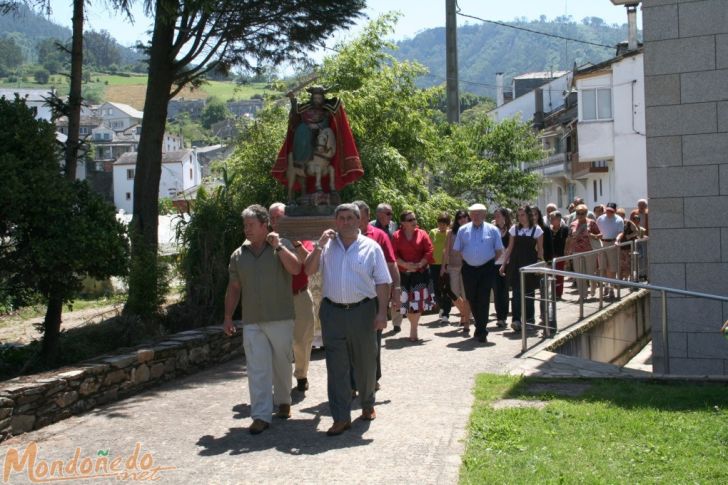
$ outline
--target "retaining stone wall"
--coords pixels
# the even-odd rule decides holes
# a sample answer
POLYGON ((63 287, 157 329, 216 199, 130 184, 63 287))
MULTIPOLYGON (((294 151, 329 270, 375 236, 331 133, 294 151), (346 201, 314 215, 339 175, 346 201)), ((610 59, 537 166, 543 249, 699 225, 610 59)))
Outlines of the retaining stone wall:
POLYGON ((242 334, 240 330, 231 337, 225 335, 221 326, 209 326, 172 335, 152 345, 139 346, 124 353, 101 356, 74 366, 36 375, 22 376, 0 383, 0 442, 14 435, 38 429, 71 416, 83 413, 95 407, 124 398, 171 379, 196 372, 204 368, 227 360, 243 353, 242 334))

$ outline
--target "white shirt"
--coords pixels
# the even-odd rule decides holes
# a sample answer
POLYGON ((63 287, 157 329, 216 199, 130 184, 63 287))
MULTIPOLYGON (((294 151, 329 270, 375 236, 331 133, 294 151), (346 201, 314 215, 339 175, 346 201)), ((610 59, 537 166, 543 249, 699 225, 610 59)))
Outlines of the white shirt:
POLYGON ((529 227, 523 227, 519 229, 517 225, 513 225, 509 230, 510 235, 514 237, 517 235, 520 236, 530 236, 535 227, 535 232, 533 232, 533 238, 536 239, 540 237, 540 236, 544 234, 543 230, 539 226, 529 227))
POLYGON ((376 284, 390 284, 392 280, 381 247, 373 240, 359 233, 358 237, 348 248, 344 248, 340 238, 330 240, 322 249, 320 264, 323 278, 323 296, 335 303, 344 304, 356 303, 366 298, 376 298, 376 284))

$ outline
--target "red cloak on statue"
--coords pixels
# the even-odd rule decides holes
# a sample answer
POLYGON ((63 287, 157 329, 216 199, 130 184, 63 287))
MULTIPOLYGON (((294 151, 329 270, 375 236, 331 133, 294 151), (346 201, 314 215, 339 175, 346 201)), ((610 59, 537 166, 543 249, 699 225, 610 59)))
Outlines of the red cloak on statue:
MULTIPOLYGON (((323 107, 329 112, 329 126, 333 131, 336 137, 336 151, 330 162, 335 171, 334 187, 338 191, 362 177, 364 172, 349 123, 343 106, 338 98, 325 99, 323 107)), ((277 159, 272 169, 272 176, 287 187, 288 154, 292 151, 294 132, 303 112, 311 108, 311 103, 306 103, 296 107, 296 112, 292 113, 285 141, 279 152, 277 159)), ((307 194, 315 191, 315 177, 306 177, 307 185, 307 194)), ((326 193, 330 185, 328 175, 324 175, 321 182, 326 193)), ((294 184, 294 189, 300 191, 301 187, 298 181, 294 184)))

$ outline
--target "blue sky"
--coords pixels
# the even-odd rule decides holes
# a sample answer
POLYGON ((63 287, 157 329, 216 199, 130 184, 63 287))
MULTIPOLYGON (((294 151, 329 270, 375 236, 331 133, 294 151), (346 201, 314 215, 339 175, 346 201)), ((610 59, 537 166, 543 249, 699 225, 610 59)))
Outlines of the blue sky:
MULTIPOLYGON (((600 17, 608 23, 626 23, 626 8, 615 6, 608 0, 458 0, 462 12, 486 19, 508 21, 518 17, 535 19, 544 14, 549 20, 561 15, 570 15, 577 21, 588 16, 600 17)), ((397 40, 412 37, 421 30, 445 25, 445 0, 368 0, 366 14, 372 18, 389 11, 400 11, 403 15, 398 24, 393 38, 397 40)), ((145 16, 141 7, 143 0, 136 0, 137 6, 133 10, 135 21, 132 25, 123 17, 110 10, 106 2, 97 0, 92 0, 87 8, 87 29, 106 30, 122 44, 131 46, 138 40, 146 40, 147 36, 146 32, 151 26, 151 21, 145 16)), ((71 21, 71 0, 51 0, 52 18, 56 23, 70 27, 71 21)), ((359 28, 367 20, 362 20, 360 25, 347 32, 343 32, 330 39, 327 45, 332 45, 337 41, 356 35, 359 28)), ((457 24, 476 23, 459 17, 457 24)), ((638 14, 639 26, 642 15, 638 14)))

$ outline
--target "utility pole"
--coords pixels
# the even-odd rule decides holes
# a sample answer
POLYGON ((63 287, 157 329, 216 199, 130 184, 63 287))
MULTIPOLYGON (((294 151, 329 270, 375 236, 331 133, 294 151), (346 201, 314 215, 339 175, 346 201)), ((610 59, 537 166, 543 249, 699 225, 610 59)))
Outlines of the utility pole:
POLYGON ((457 47, 457 31, 456 8, 457 0, 446 0, 446 86, 447 108, 447 118, 449 123, 455 123, 459 122, 460 109, 459 104, 458 68, 457 47))

